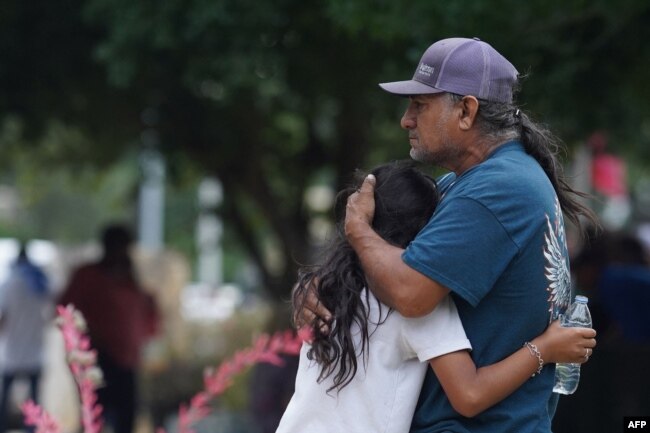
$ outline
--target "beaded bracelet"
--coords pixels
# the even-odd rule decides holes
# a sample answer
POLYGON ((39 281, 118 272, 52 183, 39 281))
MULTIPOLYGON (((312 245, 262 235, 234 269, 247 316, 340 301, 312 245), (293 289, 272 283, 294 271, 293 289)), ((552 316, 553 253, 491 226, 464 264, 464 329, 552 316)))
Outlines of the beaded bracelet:
POLYGON ((531 375, 531 377, 535 377, 536 375, 540 374, 544 365, 544 362, 542 358, 541 354, 536 345, 530 342, 525 342, 523 346, 527 347, 531 354, 531 355, 536 357, 538 362, 538 368, 536 372, 531 375))

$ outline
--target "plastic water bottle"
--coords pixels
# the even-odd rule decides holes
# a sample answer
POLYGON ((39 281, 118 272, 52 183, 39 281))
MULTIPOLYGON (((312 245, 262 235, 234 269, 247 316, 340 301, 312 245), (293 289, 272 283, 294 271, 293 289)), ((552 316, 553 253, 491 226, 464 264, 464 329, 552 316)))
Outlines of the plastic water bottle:
MULTIPOLYGON (((577 389, 580 376, 580 364, 576 363, 556 363, 555 383, 553 391, 557 393, 566 395, 573 394, 577 389)), ((584 296, 576 296, 575 301, 560 319, 561 326, 566 327, 581 327, 592 328, 592 321, 588 306, 588 298, 584 296)))

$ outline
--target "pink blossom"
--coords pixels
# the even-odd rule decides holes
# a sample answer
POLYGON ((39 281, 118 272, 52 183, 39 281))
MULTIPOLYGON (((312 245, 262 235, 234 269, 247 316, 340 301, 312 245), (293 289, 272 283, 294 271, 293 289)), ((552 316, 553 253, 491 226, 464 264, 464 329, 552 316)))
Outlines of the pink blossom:
MULTIPOLYGON (((97 403, 96 388, 101 385, 102 379, 101 371, 96 365, 96 352, 91 349, 90 339, 84 334, 87 330, 85 321, 81 313, 72 306, 57 306, 57 325, 62 333, 68 366, 78 387, 81 403, 81 419, 84 433, 100 433, 102 425, 101 415, 102 409, 97 403)), ((32 402, 27 403, 22 408, 26 424, 37 427, 37 433, 58 433, 58 427, 53 418, 40 407, 32 402)))
POLYGON ((58 424, 54 418, 31 400, 28 400, 20 406, 24 416, 24 422, 26 426, 31 426, 35 427, 35 433, 59 433, 60 429, 58 424))
POLYGON ((296 336, 291 330, 281 333, 277 333, 272 336, 263 334, 254 341, 251 347, 238 351, 229 359, 221 363, 217 369, 209 368, 204 371, 204 389, 191 399, 189 406, 180 406, 178 433, 193 433, 192 427, 195 423, 204 418, 210 413, 209 404, 217 396, 221 394, 231 385, 235 375, 240 373, 247 368, 257 363, 264 362, 279 366, 283 364, 281 354, 294 355, 299 355, 303 340, 311 338, 310 330, 300 330, 296 336))
MULTIPOLYGON (((270 336, 265 333, 255 339, 251 347, 238 351, 229 359, 223 362, 216 368, 207 368, 204 372, 204 390, 194 395, 189 404, 179 406, 178 433, 194 433, 192 427, 200 420, 209 415, 211 402, 217 396, 221 394, 232 384, 234 376, 256 363, 264 362, 279 366, 283 364, 282 355, 299 355, 303 341, 309 341, 312 337, 310 329, 302 328, 296 335, 290 330, 270 336)), ((91 343, 86 333, 86 322, 81 314, 72 305, 57 307, 58 318, 57 323, 63 337, 68 365, 78 387, 81 403, 82 426, 84 433, 100 433, 102 426, 102 407, 97 402, 97 389, 102 383, 102 372, 96 365, 97 356, 95 351, 91 349, 91 343)), ((26 425, 36 427, 36 433, 60 433, 60 428, 53 417, 32 401, 28 401, 21 406, 26 425)), ((155 433, 165 433, 164 429, 158 428, 155 433)))

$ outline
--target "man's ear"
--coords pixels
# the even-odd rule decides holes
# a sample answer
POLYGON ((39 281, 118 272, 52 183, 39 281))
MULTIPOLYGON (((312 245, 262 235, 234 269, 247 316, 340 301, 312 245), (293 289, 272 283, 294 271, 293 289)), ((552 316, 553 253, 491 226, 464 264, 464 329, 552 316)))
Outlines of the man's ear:
POLYGON ((466 131, 471 129, 475 121, 478 112, 479 106, 479 102, 477 98, 470 95, 468 95, 463 97, 459 103, 459 106, 461 110, 459 121, 459 125, 460 129, 466 131))

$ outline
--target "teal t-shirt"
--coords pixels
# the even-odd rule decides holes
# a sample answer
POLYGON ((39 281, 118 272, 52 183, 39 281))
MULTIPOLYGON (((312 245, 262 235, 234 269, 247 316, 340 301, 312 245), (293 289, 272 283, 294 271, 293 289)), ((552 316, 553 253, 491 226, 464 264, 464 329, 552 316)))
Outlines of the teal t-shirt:
MULTIPOLYGON (((558 200, 550 182, 538 163, 526 153, 519 142, 510 142, 501 146, 485 161, 457 177, 453 173, 443 177, 439 183, 444 195, 429 223, 403 253, 405 263, 451 290, 463 324, 473 347, 471 355, 478 368, 501 360, 521 348, 523 343, 541 334, 558 312, 564 311, 571 299, 571 290, 568 257, 563 220, 558 200)), ((433 372, 428 370, 411 427, 412 432, 526 433, 551 431, 551 408, 554 366, 546 365, 541 374, 530 379, 511 396, 473 418, 465 418, 454 411, 433 372)))

